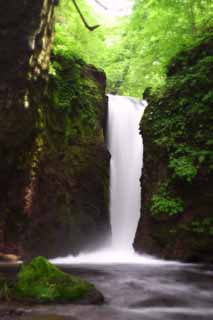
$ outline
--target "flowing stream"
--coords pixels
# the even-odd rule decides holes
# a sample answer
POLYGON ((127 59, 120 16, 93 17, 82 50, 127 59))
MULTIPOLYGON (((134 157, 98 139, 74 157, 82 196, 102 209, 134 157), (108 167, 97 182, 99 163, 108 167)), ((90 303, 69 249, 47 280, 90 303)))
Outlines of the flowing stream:
MULTIPOLYGON (((99 290, 104 294, 106 300, 106 304, 99 306, 87 305, 52 305, 23 306, 19 307, 28 313, 19 320, 213 320, 213 266, 186 265, 177 263, 152 264, 150 261, 143 264, 131 265, 127 264, 101 265, 87 265, 85 264, 73 266, 69 265, 59 265, 63 270, 72 274, 78 275, 94 283, 99 290)), ((4 306, 0 304, 0 313, 4 306)))

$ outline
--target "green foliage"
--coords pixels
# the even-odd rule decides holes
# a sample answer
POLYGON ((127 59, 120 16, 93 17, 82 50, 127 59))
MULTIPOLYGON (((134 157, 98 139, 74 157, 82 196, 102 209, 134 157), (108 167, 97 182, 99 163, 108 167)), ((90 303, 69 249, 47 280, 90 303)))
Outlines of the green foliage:
POLYGON ((212 98, 212 67, 213 63, 212 52, 212 35, 207 33, 203 42, 187 51, 180 53, 171 63, 168 68, 168 76, 166 84, 163 89, 149 96, 149 100, 150 104, 145 113, 142 122, 142 126, 148 135, 153 138, 154 143, 168 154, 168 166, 171 170, 174 181, 178 178, 189 183, 200 174, 207 175, 211 173, 213 168, 213 151, 212 146, 213 136, 213 132, 211 124, 213 121, 212 98))
POLYGON ((85 281, 77 277, 69 276, 71 275, 66 274, 50 263, 43 257, 37 257, 27 264, 23 265, 19 273, 18 272, 17 282, 14 291, 15 298, 23 300, 31 300, 37 302, 49 302, 58 301, 60 302, 73 301, 82 297, 86 295, 93 287, 92 285, 85 281))
MULTIPOLYGON (((77 57, 84 60, 88 63, 92 63, 98 65, 100 53, 104 51, 103 32, 99 27, 96 31, 92 32, 86 29, 73 5, 72 1, 68 0, 60 0, 59 6, 56 9, 56 13, 55 34, 53 50, 54 54, 57 55, 63 56, 67 58, 73 57, 77 57)), ((85 17, 91 25, 97 24, 97 20, 86 0, 77 0, 78 4, 81 10, 85 17)))
POLYGON ((99 23, 101 27, 90 33, 83 25, 81 20, 70 0, 61 0, 56 12, 55 36, 53 52, 57 55, 61 55, 67 57, 77 57, 82 59, 88 63, 95 65, 104 69, 107 75, 108 81, 108 90, 111 92, 116 92, 121 94, 141 97, 146 87, 150 87, 154 90, 164 85, 165 81, 168 63, 179 52, 196 44, 198 40, 198 35, 203 35, 212 24, 212 19, 213 5, 211 0, 135 0, 132 14, 128 17, 120 17, 114 24, 110 24, 93 12, 86 0, 79 0, 78 3, 84 15, 91 25, 99 23))
POLYGON ((190 227, 189 229, 195 233, 200 234, 204 234, 208 235, 213 236, 213 218, 205 218, 203 219, 197 220, 192 222, 190 227))
POLYGON ((65 142, 76 140, 83 140, 93 136, 97 130, 99 115, 100 111, 97 106, 102 102, 101 90, 94 75, 95 70, 91 66, 87 66, 83 61, 72 57, 66 57, 57 55, 59 56, 54 56, 53 55, 50 70, 51 105, 53 105, 59 116, 63 114, 63 122, 59 125, 64 128, 64 132, 65 142))
POLYGON ((166 215, 172 216, 182 212, 183 210, 183 201, 179 199, 175 198, 170 198, 168 197, 166 198, 159 195, 154 195, 152 199, 151 211, 153 215, 168 214, 166 215))
POLYGON ((197 175, 198 170, 197 169, 194 165, 191 159, 187 157, 182 157, 178 158, 171 158, 171 160, 169 162, 169 167, 174 170, 175 175, 189 182, 191 182, 193 178, 197 175))
POLYGON ((156 216, 164 214, 171 216, 173 216, 183 212, 184 208, 184 205, 182 200, 178 198, 172 197, 171 194, 168 189, 168 184, 162 184, 159 189, 158 193, 154 195, 153 196, 151 202, 151 211, 154 216, 156 216))
POLYGON ((109 90, 118 92, 121 94, 141 97, 145 88, 151 87, 155 90, 163 85, 165 81, 167 66, 172 57, 176 56, 183 48, 188 48, 196 43, 198 34, 204 34, 203 29, 211 26, 213 7, 212 1, 208 0, 136 0, 134 5, 133 12, 129 19, 125 19, 119 24, 114 27, 113 34, 107 33, 106 38, 107 48, 111 53, 106 52, 106 56, 103 61, 104 69, 106 70, 109 80, 109 90))

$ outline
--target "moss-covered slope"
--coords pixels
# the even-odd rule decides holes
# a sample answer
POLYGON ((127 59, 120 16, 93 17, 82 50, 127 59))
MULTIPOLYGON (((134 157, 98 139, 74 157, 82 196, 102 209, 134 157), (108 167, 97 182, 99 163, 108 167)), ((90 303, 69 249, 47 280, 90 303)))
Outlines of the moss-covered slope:
POLYGON ((63 272, 55 266, 50 263, 43 257, 37 257, 30 262, 22 266, 15 280, 10 282, 6 279, 0 279, 0 300, 36 303, 51 303, 55 302, 60 303, 91 303, 98 304, 102 303, 104 299, 101 293, 90 283, 85 280, 75 276, 72 276, 63 272))
POLYGON ((136 236, 135 247, 140 251, 144 250, 168 258, 175 258, 185 260, 212 261, 213 231, 213 113, 212 105, 213 67, 213 44, 212 37, 209 33, 197 46, 178 55, 171 63, 168 69, 168 76, 165 88, 155 95, 148 95, 149 106, 145 112, 141 125, 141 129, 144 141, 144 167, 142 181, 142 215, 136 236))

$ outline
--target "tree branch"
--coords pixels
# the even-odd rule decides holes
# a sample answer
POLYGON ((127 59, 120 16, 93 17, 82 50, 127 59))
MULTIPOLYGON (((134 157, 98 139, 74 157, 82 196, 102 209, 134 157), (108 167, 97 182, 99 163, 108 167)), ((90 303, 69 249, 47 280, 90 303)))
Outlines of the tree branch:
POLYGON ((87 22, 78 5, 77 4, 76 0, 72 0, 73 3, 82 21, 84 25, 89 31, 93 31, 99 27, 100 27, 100 25, 90 26, 87 22))
POLYGON ((103 9, 108 10, 108 9, 102 2, 98 0, 94 0, 97 4, 103 8, 103 9))

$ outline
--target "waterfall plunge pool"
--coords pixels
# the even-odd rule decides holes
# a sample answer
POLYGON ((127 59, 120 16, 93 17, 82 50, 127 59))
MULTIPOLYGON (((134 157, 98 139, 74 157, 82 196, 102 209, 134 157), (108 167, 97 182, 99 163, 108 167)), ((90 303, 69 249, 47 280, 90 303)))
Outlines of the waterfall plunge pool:
MULTIPOLYGON (((59 265, 63 270, 69 273, 80 276, 94 283, 99 290, 104 294, 106 300, 105 304, 101 306, 59 305, 54 305, 20 306, 27 313, 18 320, 21 320, 111 320, 213 320, 213 267, 211 266, 176 264, 166 263, 158 265, 146 262, 146 264, 98 265, 91 265, 77 264, 73 266, 69 265, 59 265)), ((7 273, 13 273, 15 267, 7 267, 7 273)), ((0 313, 4 307, 3 303, 0 307, 0 313)), ((18 305, 10 307, 20 308, 18 305)))

